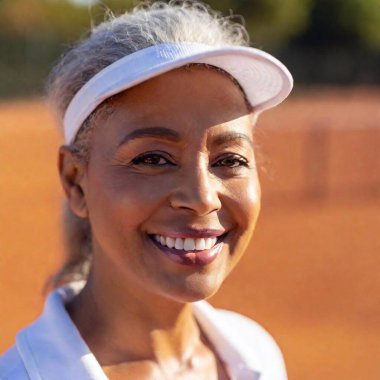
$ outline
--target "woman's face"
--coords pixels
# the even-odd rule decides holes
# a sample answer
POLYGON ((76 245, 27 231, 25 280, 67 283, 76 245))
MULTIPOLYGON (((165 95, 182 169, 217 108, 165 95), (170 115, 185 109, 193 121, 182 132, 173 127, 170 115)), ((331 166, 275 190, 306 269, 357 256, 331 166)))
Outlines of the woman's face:
POLYGON ((228 77, 219 72, 202 67, 178 69, 149 80, 125 92, 112 101, 115 111, 97 123, 93 136, 90 161, 82 182, 87 210, 92 228, 94 250, 93 277, 117 279, 125 284, 129 290, 137 289, 155 293, 182 302, 191 302, 209 297, 214 294, 241 257, 252 235, 260 208, 260 189, 254 157, 252 125, 242 93, 228 77))

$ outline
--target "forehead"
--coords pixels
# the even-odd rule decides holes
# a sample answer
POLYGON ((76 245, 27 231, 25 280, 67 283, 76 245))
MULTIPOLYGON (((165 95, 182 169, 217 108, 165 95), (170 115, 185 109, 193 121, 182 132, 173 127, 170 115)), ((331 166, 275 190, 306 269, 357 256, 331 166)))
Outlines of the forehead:
POLYGON ((194 135, 202 132, 211 127, 235 128, 240 129, 251 128, 249 116, 250 112, 243 93, 236 83, 225 73, 202 66, 192 66, 177 69, 161 75, 144 82, 119 94, 108 102, 112 109, 112 114, 107 114, 100 124, 102 128, 97 128, 103 140, 107 135, 117 139, 119 134, 124 134, 134 129, 152 127, 167 127, 175 130, 180 134, 194 135))

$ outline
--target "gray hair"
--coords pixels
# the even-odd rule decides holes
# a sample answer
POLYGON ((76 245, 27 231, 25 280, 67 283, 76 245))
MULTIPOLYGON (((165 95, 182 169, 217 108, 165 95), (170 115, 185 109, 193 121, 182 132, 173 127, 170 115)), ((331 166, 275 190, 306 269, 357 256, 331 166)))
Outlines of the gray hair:
MULTIPOLYGON (((214 47, 229 46, 249 46, 249 35, 241 22, 236 22, 237 16, 223 17, 204 3, 191 1, 171 1, 166 3, 159 1, 151 4, 144 3, 117 17, 110 13, 107 21, 103 22, 92 30, 89 37, 79 42, 63 56, 50 74, 47 84, 48 98, 57 116, 61 127, 65 112, 72 98, 87 81, 104 68, 125 56, 142 49, 162 43, 175 42, 190 42, 207 44, 214 47)), ((91 259, 91 229, 88 219, 80 219, 70 211, 69 207, 65 206, 64 217, 64 228, 66 256, 62 268, 49 280, 47 285, 55 287, 70 281, 78 279, 86 279, 89 271, 91 259)), ((107 100, 95 110, 82 125, 71 148, 79 158, 87 162, 89 157, 91 134, 94 124, 94 120, 107 109, 107 100)))

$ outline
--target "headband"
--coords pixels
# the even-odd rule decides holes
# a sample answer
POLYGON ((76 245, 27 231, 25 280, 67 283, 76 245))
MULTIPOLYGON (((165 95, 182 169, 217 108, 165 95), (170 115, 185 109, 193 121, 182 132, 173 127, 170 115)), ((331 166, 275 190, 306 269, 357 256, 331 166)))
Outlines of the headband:
POLYGON ((72 143, 81 125, 94 110, 106 99, 136 85, 161 74, 190 63, 204 63, 218 67, 226 71, 237 80, 245 92, 249 101, 256 113, 275 106, 284 100, 289 94, 293 86, 293 79, 287 68, 279 61, 268 53, 258 49, 238 46, 214 47, 208 45, 195 43, 166 43, 148 47, 128 55, 107 66, 90 79, 75 95, 68 106, 64 118, 64 135, 67 143, 72 143))

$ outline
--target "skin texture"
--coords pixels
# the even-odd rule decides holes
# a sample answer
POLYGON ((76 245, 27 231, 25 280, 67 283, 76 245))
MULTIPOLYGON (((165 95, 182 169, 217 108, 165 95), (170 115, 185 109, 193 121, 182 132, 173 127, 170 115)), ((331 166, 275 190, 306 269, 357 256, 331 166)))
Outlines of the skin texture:
POLYGON ((71 208, 76 215, 90 219, 93 237, 93 263, 85 289, 67 306, 69 313, 84 339, 110 379, 227 379, 227 375, 218 357, 217 350, 208 339, 193 316, 191 302, 209 298, 215 293, 240 259, 252 236, 260 208, 260 189, 254 157, 252 122, 242 93, 228 77, 219 72, 200 67, 177 69, 152 79, 132 88, 112 99, 113 113, 96 121, 88 167, 75 159, 68 147, 60 147, 59 163, 61 180, 71 208), (222 250, 213 262, 203 266, 178 264, 170 260, 153 244, 149 234, 171 235, 186 228, 201 229, 207 228, 228 230, 222 250), (144 128, 157 131, 161 128, 169 129, 178 135, 175 141, 158 135, 127 139, 128 134, 144 128))

